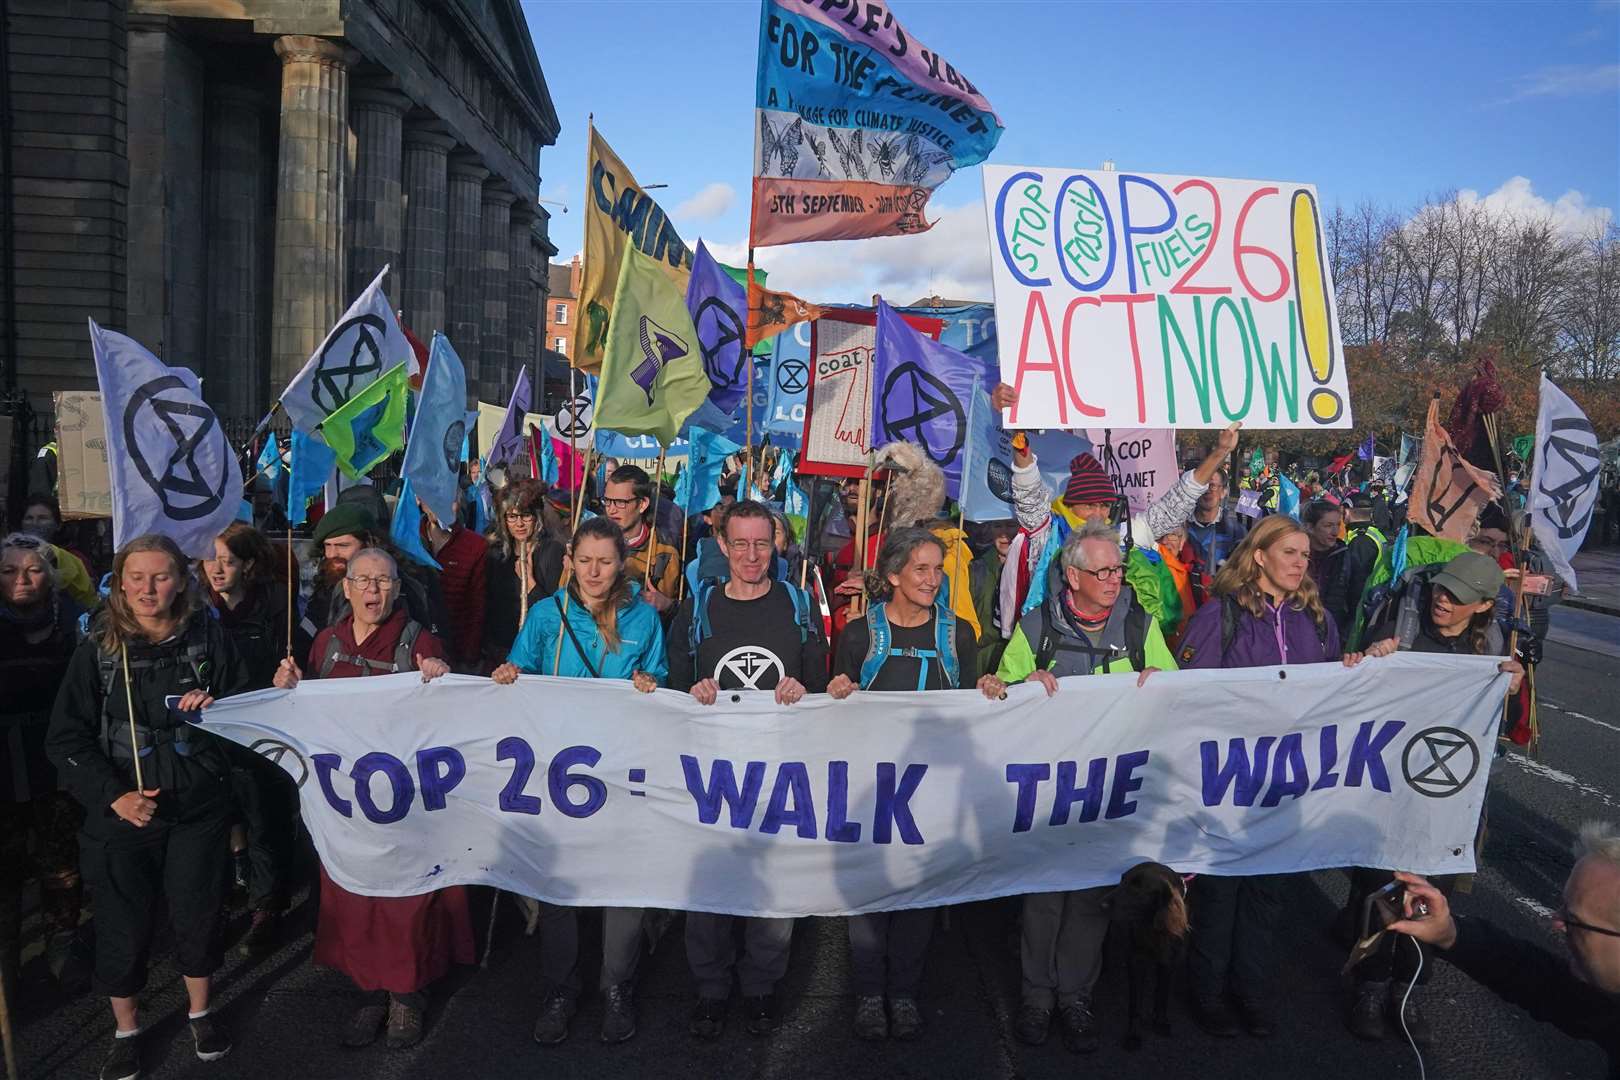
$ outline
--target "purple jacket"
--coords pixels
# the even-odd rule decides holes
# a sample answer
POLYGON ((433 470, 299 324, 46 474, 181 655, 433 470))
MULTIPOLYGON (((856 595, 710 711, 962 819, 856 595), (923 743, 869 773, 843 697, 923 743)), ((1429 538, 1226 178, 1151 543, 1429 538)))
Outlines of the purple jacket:
POLYGON ((1240 607, 1235 608, 1237 619, 1230 645, 1222 655, 1222 600, 1213 598, 1194 613, 1184 634, 1177 657, 1180 668, 1234 668, 1338 661, 1341 655, 1339 637, 1333 620, 1329 617, 1320 628, 1306 611, 1287 605, 1280 609, 1269 609, 1267 618, 1259 620, 1240 607))

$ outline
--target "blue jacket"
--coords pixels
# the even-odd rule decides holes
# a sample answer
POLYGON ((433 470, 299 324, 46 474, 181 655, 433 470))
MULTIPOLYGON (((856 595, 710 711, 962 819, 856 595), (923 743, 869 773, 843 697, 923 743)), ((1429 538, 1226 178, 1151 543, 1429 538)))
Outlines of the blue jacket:
POLYGON ((526 673, 578 678, 593 677, 575 644, 575 637, 588 655, 599 678, 629 680, 636 671, 648 672, 662 685, 668 681, 664 631, 656 610, 640 599, 640 585, 632 583, 632 598, 618 613, 619 650, 608 653, 592 616, 579 602, 565 598, 564 589, 532 605, 506 660, 526 673), (565 603, 573 638, 563 629, 561 620, 565 603), (562 641, 560 660, 557 646, 560 635, 562 641))

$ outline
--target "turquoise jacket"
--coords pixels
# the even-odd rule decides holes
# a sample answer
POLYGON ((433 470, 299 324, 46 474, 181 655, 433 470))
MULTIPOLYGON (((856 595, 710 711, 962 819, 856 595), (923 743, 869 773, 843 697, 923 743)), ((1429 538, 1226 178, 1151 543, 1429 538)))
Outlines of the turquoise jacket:
POLYGON ((664 686, 668 671, 663 627, 656 611, 640 599, 640 585, 632 583, 632 598, 618 613, 619 649, 609 654, 591 614, 562 590, 533 604, 506 659, 526 673, 578 678, 592 678, 591 667, 599 678, 629 680, 636 671, 645 671, 664 686), (572 638, 562 626, 562 615, 565 604, 572 638), (590 669, 576 646, 576 641, 588 654, 590 669), (558 639, 562 641, 559 660, 558 639))

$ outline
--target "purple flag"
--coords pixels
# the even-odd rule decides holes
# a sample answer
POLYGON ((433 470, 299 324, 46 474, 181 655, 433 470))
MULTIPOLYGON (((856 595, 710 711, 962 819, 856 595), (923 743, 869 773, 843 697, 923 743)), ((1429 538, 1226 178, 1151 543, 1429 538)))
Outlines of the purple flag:
POLYGON ((698 346, 711 387, 708 400, 728 417, 734 415, 746 392, 748 372, 744 347, 744 324, 748 307, 745 289, 728 274, 699 241, 693 261, 693 269, 686 296, 686 304, 698 334, 698 346))
POLYGON ((520 372, 512 392, 503 422, 488 455, 486 466, 493 466, 507 462, 515 456, 526 451, 527 443, 524 427, 526 413, 531 411, 531 392, 528 366, 524 365, 520 372))
POLYGON ((976 376, 983 382, 983 362, 935 341, 914 329, 882 300, 878 304, 872 379, 872 447, 877 448, 900 440, 915 443, 945 472, 950 497, 959 498, 973 412, 976 376))
POLYGON ((1369 434, 1358 449, 1357 454, 1358 459, 1363 460, 1372 460, 1375 455, 1375 442, 1373 434, 1369 434))

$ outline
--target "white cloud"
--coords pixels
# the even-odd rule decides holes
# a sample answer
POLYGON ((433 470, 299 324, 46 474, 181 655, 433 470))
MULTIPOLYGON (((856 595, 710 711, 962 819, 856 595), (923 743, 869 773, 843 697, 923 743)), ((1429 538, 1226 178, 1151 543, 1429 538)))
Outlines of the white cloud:
POLYGON ((1517 79, 1515 91, 1501 103, 1508 103, 1534 98, 1548 97, 1561 98, 1600 93, 1612 93, 1620 89, 1620 64, 1596 65, 1556 65, 1517 79))
POLYGON ((730 209, 736 198, 736 191, 731 185, 717 181, 708 185, 675 207, 673 215, 680 222, 718 219, 730 209))
POLYGON ((1480 206, 1492 215, 1522 220, 1550 218, 1560 232, 1574 236, 1586 236, 1607 226, 1614 216, 1612 209, 1590 204, 1582 192, 1572 189, 1551 201, 1535 193, 1531 180, 1523 176, 1515 176, 1484 197, 1470 188, 1457 193, 1457 201, 1465 206, 1480 206))

